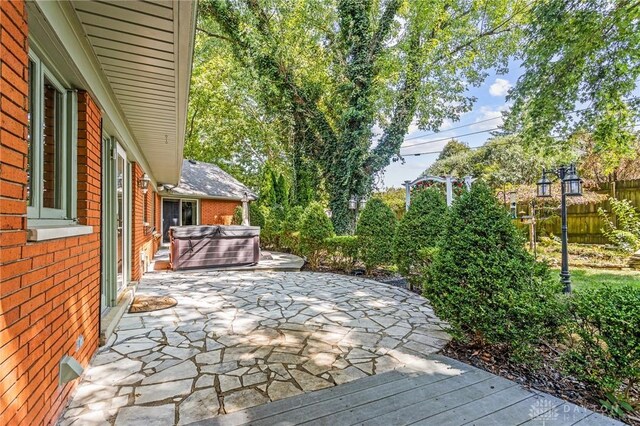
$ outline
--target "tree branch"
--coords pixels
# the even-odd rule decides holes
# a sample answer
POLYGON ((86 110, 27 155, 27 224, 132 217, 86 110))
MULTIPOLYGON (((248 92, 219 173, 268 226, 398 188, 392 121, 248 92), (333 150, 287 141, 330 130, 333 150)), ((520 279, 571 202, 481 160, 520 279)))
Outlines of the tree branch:
POLYGON ((196 30, 210 37, 219 39, 224 40, 230 43, 234 43, 236 42, 232 39, 228 37, 218 34, 213 33, 202 28, 198 27, 197 26, 196 30))

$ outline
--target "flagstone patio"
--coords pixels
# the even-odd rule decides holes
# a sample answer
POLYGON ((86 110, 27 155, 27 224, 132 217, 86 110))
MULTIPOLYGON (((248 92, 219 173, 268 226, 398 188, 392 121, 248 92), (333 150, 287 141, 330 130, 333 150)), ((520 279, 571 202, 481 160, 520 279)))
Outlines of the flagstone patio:
POLYGON ((146 274, 138 289, 139 294, 169 295, 177 299, 178 305, 167 310, 137 314, 125 314, 112 338, 99 352, 88 369, 61 421, 62 425, 111 424, 120 425, 187 424, 293 396, 339 385, 362 378, 408 366, 415 370, 433 368, 427 358, 445 345, 449 337, 425 299, 406 290, 364 279, 338 275, 306 272, 222 272, 201 271, 183 273, 167 272, 146 274))

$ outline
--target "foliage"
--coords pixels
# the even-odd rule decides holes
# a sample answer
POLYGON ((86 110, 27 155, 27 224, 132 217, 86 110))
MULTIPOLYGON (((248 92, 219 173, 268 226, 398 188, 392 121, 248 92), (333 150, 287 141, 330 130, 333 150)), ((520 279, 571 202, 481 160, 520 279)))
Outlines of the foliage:
POLYGON ((320 258, 321 251, 324 247, 324 241, 328 238, 332 236, 334 232, 332 224, 321 205, 317 202, 313 202, 308 205, 303 215, 300 233, 300 245, 301 253, 306 256, 309 263, 312 268, 317 268, 320 258))
POLYGON ((437 130, 445 119, 456 119, 471 108, 475 98, 468 94, 467 89, 481 84, 487 76, 485 70, 495 67, 504 72, 510 54, 516 51, 520 25, 526 20, 528 9, 525 1, 491 0, 481 2, 455 1, 348 0, 291 2, 282 0, 236 2, 231 0, 204 0, 200 2, 201 33, 223 45, 234 73, 241 73, 243 81, 253 84, 246 97, 239 102, 240 107, 258 105, 265 113, 256 117, 277 118, 277 123, 288 123, 288 128, 281 134, 290 136, 293 159, 293 199, 299 203, 300 184, 317 186, 321 176, 329 195, 333 221, 339 231, 348 230, 350 215, 348 203, 350 195, 365 195, 370 191, 376 174, 389 164, 391 157, 398 153, 409 125, 415 121, 421 130, 437 130), (375 148, 371 149, 372 129, 376 124, 384 130, 375 148))
POLYGON ((325 240, 325 246, 327 253, 331 259, 331 263, 333 268, 346 270, 347 271, 353 268, 354 264, 357 262, 359 253, 359 242, 357 236, 344 235, 340 236, 334 236, 325 240))
POLYGON ((358 219, 356 231, 360 246, 360 256, 365 265, 368 273, 378 265, 391 263, 393 256, 393 240, 397 224, 397 219, 391 208, 378 198, 372 198, 367 202, 358 219))
POLYGON ((409 278, 413 285, 412 275, 418 272, 416 267, 424 262, 418 254, 421 249, 435 247, 442 230, 447 211, 446 201, 441 191, 436 188, 431 188, 414 192, 409 210, 399 222, 393 242, 393 250, 394 259, 400 273, 404 276, 409 278))
POLYGON ((453 139, 447 143, 440 153, 436 161, 443 161, 453 156, 458 155, 462 153, 467 153, 471 150, 467 143, 462 142, 455 139, 453 139))
POLYGON ((243 209, 241 205, 234 207, 234 210, 231 223, 233 225, 242 225, 243 217, 243 209))
POLYGON ((374 197, 379 198, 392 209, 396 216, 400 220, 404 216, 406 208, 405 205, 405 196, 406 196, 404 188, 387 188, 385 191, 374 193, 374 197))
MULTIPOLYGON (((495 189, 502 189, 504 185, 533 184, 539 179, 543 167, 547 167, 554 163, 561 163, 567 160, 573 160, 572 150, 568 146, 564 151, 554 152, 542 152, 534 146, 525 146, 522 140, 515 136, 499 136, 491 139, 483 146, 475 150, 467 149, 450 149, 451 154, 443 157, 442 155, 426 170, 425 174, 438 176, 451 175, 460 177, 470 175, 481 179, 495 189)), ((460 143, 453 141, 448 144, 458 144, 460 143)))
POLYGON ((606 159, 606 174, 619 165, 621 159, 631 154, 639 135, 632 130, 640 117, 640 98, 634 97, 640 73, 640 9, 636 3, 625 0, 585 0, 572 2, 564 0, 548 0, 534 3, 531 9, 532 19, 525 29, 521 59, 525 73, 518 81, 510 97, 514 104, 506 127, 522 134, 531 143, 545 141, 547 146, 557 143, 555 137, 565 138, 577 130, 585 130, 593 134, 597 149, 606 159))
POLYGON ((611 219, 602 208, 597 209, 599 216, 603 219, 605 226, 601 231, 612 243, 625 250, 632 252, 640 248, 640 213, 633 206, 630 201, 625 199, 621 200, 611 197, 609 202, 614 220, 611 219))
POLYGON ((628 399, 630 391, 640 383, 640 308, 640 288, 629 285, 615 286, 605 285, 575 293, 571 300, 570 308, 575 320, 572 324, 571 329, 574 342, 564 355, 564 365, 571 374, 596 386, 602 392, 616 393, 623 389, 624 397, 628 399))
POLYGON ((299 232, 301 228, 303 214, 305 209, 301 206, 292 206, 287 213, 282 228, 281 243, 283 247, 295 253, 299 253, 299 232))
POLYGON ((251 226, 255 226, 264 227, 265 223, 265 211, 268 215, 268 208, 267 210, 262 206, 254 202, 249 203, 249 220, 251 226))
POLYGON ((449 322, 455 336, 460 339, 470 339, 488 344, 502 344, 517 359, 526 359, 533 356, 532 346, 541 338, 553 336, 562 322, 563 312, 560 296, 561 287, 558 279, 552 278, 546 266, 537 263, 524 249, 523 239, 514 226, 509 215, 497 201, 490 189, 482 183, 476 183, 471 189, 456 200, 450 210, 424 286, 425 295, 432 303, 439 317, 449 322))
POLYGON ((261 231, 261 240, 264 246, 273 249, 280 249, 283 226, 285 218, 284 207, 277 205, 270 209, 269 209, 264 206, 261 206, 261 211, 264 217, 264 225, 261 231))

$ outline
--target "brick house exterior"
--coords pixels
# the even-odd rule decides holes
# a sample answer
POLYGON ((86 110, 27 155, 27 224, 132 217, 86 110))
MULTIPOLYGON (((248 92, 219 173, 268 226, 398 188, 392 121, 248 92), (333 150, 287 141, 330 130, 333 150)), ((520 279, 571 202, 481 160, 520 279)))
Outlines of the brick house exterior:
POLYGON ((160 193, 162 200, 162 216, 160 217, 164 243, 168 242, 168 227, 174 225, 231 225, 236 207, 243 207, 243 200, 247 201, 245 207, 258 197, 250 189, 215 164, 194 161, 184 159, 179 185, 161 189, 160 193), (194 218, 190 217, 186 221, 182 212, 185 204, 190 208, 194 208, 197 212, 194 218))
MULTIPOLYGON (((160 245, 161 199, 156 189, 158 180, 179 179, 181 160, 170 158, 167 166, 155 157, 148 138, 139 129, 148 127, 146 123, 129 122, 126 103, 115 85, 111 87, 100 64, 104 60, 83 32, 93 15, 69 2, 56 2, 12 0, 0 2, 0 112, 0 425, 54 424, 67 403, 78 380, 63 382, 59 378, 62 356, 71 356, 85 368, 98 348, 104 325, 114 320, 127 288, 141 278, 148 261, 160 245), (104 198, 107 191, 117 200, 122 188, 125 195, 121 197, 122 213, 104 198), (122 158, 126 173, 115 176, 117 158, 122 158), (139 183, 146 173, 151 182, 145 194, 139 183), (117 261, 108 254, 110 249, 115 257, 130 253, 129 259, 117 261), (43 119, 40 139, 38 126, 29 121, 43 119), (119 288, 114 280, 127 278, 119 288)), ((190 64, 195 26, 195 3, 181 2, 172 5, 151 4, 146 6, 151 12, 173 17, 179 25, 166 18, 166 27, 174 30, 176 91, 173 96, 180 115, 175 123, 176 135, 168 134, 162 143, 174 152, 181 152, 190 67, 180 69, 181 64, 190 64)), ((129 2, 96 6, 110 9, 124 17, 131 13, 129 2)), ((131 78, 146 79, 143 65, 136 65, 131 78)), ((118 20, 117 25, 135 25, 118 20)))

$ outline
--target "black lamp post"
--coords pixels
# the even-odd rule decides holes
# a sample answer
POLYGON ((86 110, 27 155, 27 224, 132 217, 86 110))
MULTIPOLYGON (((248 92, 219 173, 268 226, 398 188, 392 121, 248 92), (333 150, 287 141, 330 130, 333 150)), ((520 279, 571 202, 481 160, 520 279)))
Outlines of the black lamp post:
POLYGON ((578 196, 582 195, 582 180, 578 177, 575 165, 573 164, 567 166, 561 166, 548 170, 543 169, 543 173, 542 177, 537 183, 537 197, 551 197, 551 186, 552 182, 547 175, 555 175, 561 182, 561 226, 562 257, 560 278, 564 286, 563 292, 567 293, 571 293, 571 283, 568 262, 568 236, 566 200, 566 196, 578 196))

